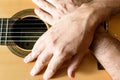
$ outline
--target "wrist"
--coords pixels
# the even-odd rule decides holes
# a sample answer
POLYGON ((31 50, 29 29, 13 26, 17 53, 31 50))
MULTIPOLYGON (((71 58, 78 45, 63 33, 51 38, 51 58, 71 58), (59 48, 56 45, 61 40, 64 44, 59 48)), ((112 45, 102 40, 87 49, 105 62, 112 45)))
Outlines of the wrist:
MULTIPOLYGON (((112 14, 113 8, 111 7, 109 7, 110 5, 109 6, 105 3, 102 1, 92 1, 88 3, 84 3, 80 6, 82 7, 87 11, 83 14, 86 14, 89 22, 90 23, 92 27, 96 27, 94 28, 95 30, 97 26, 101 23, 109 19, 110 15, 112 14)), ((81 9, 78 10, 81 11, 81 9)))
POLYGON ((98 23, 100 23, 108 19, 110 16, 112 12, 112 8, 110 7, 109 6, 111 5, 107 6, 109 5, 105 2, 103 1, 94 0, 96 1, 89 2, 91 3, 86 3, 86 6, 88 6, 88 8, 92 8, 94 12, 95 17, 96 16, 98 23))
POLYGON ((94 0, 89 3, 86 4, 94 8, 95 9, 97 9, 95 10, 99 13, 100 17, 101 15, 105 15, 107 17, 102 17, 104 20, 108 18, 113 15, 120 13, 120 0, 115 0, 117 1, 111 0, 94 0))
POLYGON ((85 18, 88 27, 87 28, 94 30, 95 30, 98 25, 102 22, 103 22, 107 14, 106 12, 104 13, 99 10, 101 9, 102 11, 103 7, 102 8, 99 4, 99 6, 93 2, 88 2, 90 3, 84 3, 76 10, 75 15, 77 17, 79 18, 77 19, 81 18, 81 14, 83 17, 84 20, 85 18), (96 7, 94 6, 97 5, 96 7))

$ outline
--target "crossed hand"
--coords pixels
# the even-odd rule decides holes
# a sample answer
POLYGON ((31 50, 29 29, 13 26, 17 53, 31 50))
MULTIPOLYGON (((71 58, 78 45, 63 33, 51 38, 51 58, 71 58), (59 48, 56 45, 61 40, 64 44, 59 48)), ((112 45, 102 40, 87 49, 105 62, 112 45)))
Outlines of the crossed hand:
POLYGON ((83 2, 82 0, 77 3, 77 0, 33 0, 33 2, 40 7, 35 9, 35 13, 43 20, 52 25, 52 27, 39 38, 35 44, 33 48, 31 53, 27 56, 25 57, 24 62, 28 63, 36 59, 35 65, 31 71, 31 75, 34 75, 38 74, 45 66, 47 62, 48 64, 47 68, 43 76, 44 79, 46 80, 50 79, 61 66, 63 66, 63 64, 65 61, 69 61, 70 64, 69 65, 67 71, 68 76, 70 77, 74 77, 75 73, 75 71, 86 52, 87 52, 92 41, 94 32, 96 27, 96 23, 95 22, 97 18, 92 16, 94 16, 94 9, 88 5, 84 4, 82 4, 83 2), (78 6, 82 5, 81 6, 81 7, 78 6))

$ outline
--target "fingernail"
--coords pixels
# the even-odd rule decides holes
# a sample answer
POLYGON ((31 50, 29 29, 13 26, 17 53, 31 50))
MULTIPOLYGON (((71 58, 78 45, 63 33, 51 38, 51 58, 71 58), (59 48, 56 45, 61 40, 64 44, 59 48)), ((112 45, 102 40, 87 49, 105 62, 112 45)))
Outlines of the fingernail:
POLYGON ((43 76, 43 78, 44 80, 48 80, 53 76, 53 72, 49 71, 48 72, 46 71, 43 76))
POLYGON ((75 71, 71 71, 73 72, 68 72, 69 79, 70 78, 75 78, 75 71))
POLYGON ((75 78, 75 71, 73 71, 71 77, 74 78, 75 78))
POLYGON ((43 76, 43 78, 44 80, 48 80, 49 79, 46 75, 45 73, 43 76))
POLYGON ((36 74, 34 69, 32 69, 30 73, 32 76, 36 76, 34 75, 36 74))
POLYGON ((24 58, 24 62, 27 63, 28 63, 30 58, 27 56, 24 58))

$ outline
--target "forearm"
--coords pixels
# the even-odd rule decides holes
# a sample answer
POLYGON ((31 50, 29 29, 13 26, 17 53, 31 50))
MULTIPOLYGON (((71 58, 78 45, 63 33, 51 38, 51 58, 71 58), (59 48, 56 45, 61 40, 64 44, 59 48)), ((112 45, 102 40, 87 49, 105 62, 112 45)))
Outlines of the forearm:
POLYGON ((96 11, 96 13, 98 17, 99 21, 102 21, 107 19, 113 15, 114 15, 120 12, 120 0, 94 0, 90 3, 88 4, 93 7, 96 11))
POLYGON ((111 15, 116 14, 120 12, 120 0, 94 0, 94 1, 97 5, 101 4, 101 6, 107 9, 110 9, 111 11, 109 14, 111 15))
POLYGON ((107 33, 105 32, 96 31, 98 32, 96 34, 94 40, 91 46, 91 49, 93 53, 95 56, 104 67, 107 72, 109 73, 113 80, 120 80, 120 75, 119 77, 120 69, 120 42, 107 33))

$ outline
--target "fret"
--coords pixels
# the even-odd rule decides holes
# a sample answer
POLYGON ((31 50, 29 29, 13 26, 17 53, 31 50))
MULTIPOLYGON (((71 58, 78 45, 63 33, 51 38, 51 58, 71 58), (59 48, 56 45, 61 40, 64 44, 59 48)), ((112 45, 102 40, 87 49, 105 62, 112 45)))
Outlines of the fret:
POLYGON ((7 38, 7 33, 8 29, 7 31, 8 23, 8 22, 7 18, 2 18, 1 23, 2 23, 1 26, 1 45, 3 45, 7 44, 7 39, 6 41, 7 38), (6 36, 6 37, 2 37, 5 36, 6 36))
MULTIPOLYGON (((5 33, 6 22, 6 19, 5 18, 1 18, 3 19, 2 32, 2 36, 6 36, 5 35, 6 31, 5 33)), ((1 42, 2 40, 1 44, 4 45, 5 43, 5 39, 6 38, 2 37, 1 42)))
POLYGON ((2 32, 3 22, 3 18, 0 19, 1 20, 0 23, 1 24, 0 29, 0 44, 2 44, 2 32))
POLYGON ((6 35, 5 40, 5 46, 7 44, 7 40, 8 30, 8 25, 9 19, 7 19, 6 22, 6 32, 5 37, 6 35))

